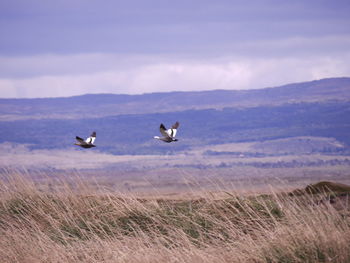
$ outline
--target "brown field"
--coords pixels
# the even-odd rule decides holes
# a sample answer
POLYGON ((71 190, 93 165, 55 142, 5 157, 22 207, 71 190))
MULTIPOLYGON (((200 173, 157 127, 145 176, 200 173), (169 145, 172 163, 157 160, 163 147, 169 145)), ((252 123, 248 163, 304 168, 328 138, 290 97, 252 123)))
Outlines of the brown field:
POLYGON ((223 189, 218 184, 214 192, 205 190, 197 191, 195 196, 190 196, 184 193, 183 198, 155 197, 142 198, 135 196, 132 192, 124 193, 109 190, 104 187, 77 176, 61 178, 49 178, 49 175, 41 174, 41 180, 32 180, 30 175, 8 171, 2 174, 0 184, 0 262, 169 262, 350 262, 350 223, 348 197, 349 187, 343 185, 323 183, 316 186, 319 191, 307 192, 302 190, 293 195, 281 192, 280 189, 270 189, 270 194, 258 195, 245 195, 223 189))
POLYGON ((234 143, 197 147, 176 154, 154 155, 115 155, 99 152, 97 148, 89 152, 72 147, 73 148, 58 150, 31 150, 25 145, 18 145, 7 143, 0 144, 0 168, 6 173, 16 170, 21 171, 28 171, 36 179, 43 174, 53 177, 59 176, 68 177, 75 175, 83 177, 88 181, 95 181, 113 191, 143 195, 150 195, 159 194, 173 196, 180 193, 192 194, 197 191, 209 191, 213 192, 224 189, 231 191, 252 193, 269 191, 271 187, 281 189, 289 190, 322 180, 334 181, 350 184, 350 156, 335 152, 331 153, 312 152, 313 150, 332 145, 339 146, 337 141, 327 138, 320 138, 298 137, 296 138, 270 141, 259 143, 234 143), (292 148, 299 153, 288 153, 281 150, 292 148), (297 148, 296 140, 301 142, 297 148), (315 145, 310 145, 306 143, 315 143, 315 145), (278 146, 279 152, 275 153, 278 146))
MULTIPOLYGON (((294 139, 260 143, 242 143, 215 145, 196 148, 173 155, 113 155, 97 151, 82 151, 77 149, 47 150, 31 150, 27 145, 0 144, 0 262, 88 262, 262 262, 350 262, 350 225, 349 198, 350 188, 341 184, 350 184, 350 157, 338 152, 325 153, 312 151, 316 146, 294 148, 294 153, 284 151, 297 141, 305 142, 311 139, 302 137, 294 139), (315 189, 309 185, 320 181, 331 181, 335 184, 320 182, 315 189), (280 151, 276 155, 276 146, 280 151)), ((330 145, 340 146, 332 139, 317 138, 311 141, 317 143, 318 150, 330 145)))

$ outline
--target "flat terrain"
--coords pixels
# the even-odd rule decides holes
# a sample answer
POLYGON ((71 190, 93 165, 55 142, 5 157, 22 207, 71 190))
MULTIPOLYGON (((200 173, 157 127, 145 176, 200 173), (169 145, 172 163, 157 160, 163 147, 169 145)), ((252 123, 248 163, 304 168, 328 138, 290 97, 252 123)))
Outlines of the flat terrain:
POLYGON ((38 178, 42 172, 50 177, 79 175, 119 191, 149 194, 155 192, 172 194, 192 191, 203 188, 213 191, 216 185, 230 189, 256 191, 266 191, 272 186, 291 188, 322 180, 331 180, 348 183, 350 179, 350 78, 333 78, 256 90, 230 91, 218 90, 198 92, 176 92, 134 95, 101 94, 64 98, 38 99, 0 99, 0 169, 5 172, 15 170, 28 172, 38 178), (162 122, 168 127, 179 120, 178 142, 169 144, 152 139, 159 134, 159 126, 162 122), (87 137, 93 131, 97 131, 96 148, 82 149, 74 146, 75 136, 87 137))
POLYGON ((43 172, 48 173, 50 177, 79 175, 90 180, 94 180, 110 188, 125 192, 142 193, 149 194, 154 192, 170 194, 195 191, 202 189, 215 191, 216 187, 253 192, 267 191, 271 186, 289 189, 322 180, 332 180, 345 183, 350 183, 350 157, 346 154, 342 154, 343 145, 334 139, 319 137, 297 137, 293 138, 259 142, 218 144, 209 146, 205 145, 201 147, 197 146, 185 151, 160 155, 114 155, 93 150, 83 150, 72 145, 71 149, 51 150, 31 150, 27 146, 5 143, 0 145, 0 163, 4 170, 27 170, 33 173, 39 174, 43 172), (328 149, 328 152, 322 153, 322 149, 328 149))

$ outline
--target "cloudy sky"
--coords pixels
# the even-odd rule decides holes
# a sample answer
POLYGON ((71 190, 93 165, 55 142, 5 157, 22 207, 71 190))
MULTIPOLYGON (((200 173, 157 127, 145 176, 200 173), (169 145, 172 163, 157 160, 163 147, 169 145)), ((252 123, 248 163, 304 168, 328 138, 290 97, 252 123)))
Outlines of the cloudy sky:
POLYGON ((162 0, 59 0, 53 1, 31 0, 0 0, 0 98, 21 98, 69 96, 90 93, 121 93, 134 94, 180 90, 237 89, 260 88, 329 77, 350 76, 350 0, 291 0, 287 1, 267 0, 178 0, 174 1, 162 0))

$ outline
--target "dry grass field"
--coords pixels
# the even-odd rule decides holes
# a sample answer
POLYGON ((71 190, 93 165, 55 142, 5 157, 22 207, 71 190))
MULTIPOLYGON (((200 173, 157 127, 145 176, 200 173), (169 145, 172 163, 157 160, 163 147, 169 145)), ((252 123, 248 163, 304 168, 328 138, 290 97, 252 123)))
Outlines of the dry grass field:
POLYGON ((236 262, 350 262, 350 223, 348 199, 349 186, 324 182, 298 191, 281 193, 272 191, 268 194, 245 196, 222 190, 220 198, 203 190, 196 198, 176 200, 162 197, 142 198, 130 194, 124 194, 107 190, 97 185, 88 184, 77 177, 70 179, 49 179, 53 182, 43 184, 32 180, 23 173, 2 174, 0 184, 0 254, 1 262, 85 262, 236 262))

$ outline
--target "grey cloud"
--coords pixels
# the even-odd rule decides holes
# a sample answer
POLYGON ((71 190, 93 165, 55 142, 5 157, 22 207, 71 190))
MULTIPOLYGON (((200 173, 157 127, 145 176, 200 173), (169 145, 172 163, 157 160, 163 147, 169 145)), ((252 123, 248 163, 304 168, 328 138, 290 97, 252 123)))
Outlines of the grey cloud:
POLYGON ((65 55, 57 55, 53 54, 30 56, 0 56, 0 78, 18 79, 44 76, 93 74, 97 72, 118 71, 127 71, 134 68, 160 63, 175 63, 189 61, 196 61, 196 63, 214 63, 217 61, 224 61, 237 59, 242 60, 287 58, 302 59, 309 58, 314 61, 317 56, 338 59, 350 53, 350 36, 326 36, 328 37, 308 38, 301 37, 282 39, 239 42, 229 47, 236 51, 230 52, 223 47, 224 55, 219 52, 216 54, 199 54, 177 55, 165 54, 153 55, 102 53, 93 53, 65 55))
POLYGON ((343 1, 274 1, 270 0, 245 2, 241 1, 107 1, 102 2, 97 1, 58 1, 48 4, 43 1, 14 1, 6 5, 3 1, 0 5, 0 34, 7 37, 2 38, 0 45, 1 55, 19 54, 58 53, 62 54, 79 53, 116 53, 120 52, 133 53, 194 53, 198 52, 215 53, 222 48, 226 51, 235 52, 234 46, 237 42, 241 42, 306 36, 311 37, 334 35, 346 35, 350 33, 349 17, 350 5, 343 1))
POLYGON ((50 75, 18 79, 0 79, 0 97, 53 97, 70 96, 89 93, 119 93, 136 94, 154 92, 202 90, 219 89, 243 89, 262 88, 270 86, 276 86, 289 83, 331 77, 350 76, 350 54, 340 57, 333 57, 295 58, 291 57, 270 59, 262 58, 239 58, 215 60, 205 62, 201 60, 180 60, 151 62, 127 68, 116 68, 105 71, 99 71, 91 73, 50 75))

